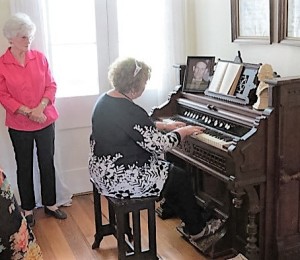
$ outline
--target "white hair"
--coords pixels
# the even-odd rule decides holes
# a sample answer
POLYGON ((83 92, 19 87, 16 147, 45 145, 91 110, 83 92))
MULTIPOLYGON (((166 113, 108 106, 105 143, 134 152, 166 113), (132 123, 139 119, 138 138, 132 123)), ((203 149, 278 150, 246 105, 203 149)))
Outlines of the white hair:
POLYGON ((3 33, 5 37, 9 40, 10 40, 15 37, 20 36, 24 37, 22 36, 33 37, 34 35, 36 30, 36 26, 35 25, 27 14, 23 13, 16 13, 9 18, 4 25, 3 29, 3 33))

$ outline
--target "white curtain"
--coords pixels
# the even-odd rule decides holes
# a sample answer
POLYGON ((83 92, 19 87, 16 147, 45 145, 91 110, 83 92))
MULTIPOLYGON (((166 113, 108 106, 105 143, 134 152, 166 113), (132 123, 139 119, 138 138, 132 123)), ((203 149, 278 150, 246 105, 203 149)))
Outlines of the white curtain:
POLYGON ((41 51, 47 56, 48 52, 47 42, 47 32, 45 31, 47 27, 45 23, 46 23, 46 19, 44 19, 44 1, 38 0, 39 1, 33 0, 10 0, 10 5, 11 13, 14 14, 14 13, 21 12, 25 13, 30 16, 37 28, 35 38, 32 44, 32 49, 37 49, 41 51))
MULTIPOLYGON (((39 50, 47 56, 48 52, 47 43, 47 34, 46 30, 47 26, 45 26, 46 19, 44 19, 44 7, 43 5, 44 1, 28 0, 10 0, 11 13, 23 12, 30 16, 37 28, 35 39, 31 48, 39 50)), ((59 172, 60 166, 56 164, 56 179, 57 201, 57 205, 60 206, 62 205, 67 206, 71 205, 72 201, 72 194, 62 180, 63 179, 59 172)), ((36 202, 38 207, 42 206, 41 201, 40 182, 40 178, 38 164, 37 162, 36 151, 34 151, 34 182, 36 202)))
POLYGON ((159 103, 166 101, 166 98, 176 85, 177 76, 178 71, 171 66, 178 64, 184 64, 186 61, 186 42, 185 35, 186 27, 185 29, 186 11, 186 3, 190 1, 182 0, 166 0, 161 2, 166 6, 164 7, 165 13, 165 20, 162 26, 164 26, 164 31, 165 39, 163 49, 165 54, 163 58, 164 65, 163 70, 162 83, 162 87, 158 94, 159 103))
MULTIPOLYGON (((115 55, 126 56, 131 56, 143 60, 152 67, 152 72, 151 79, 147 86, 151 91, 151 95, 155 94, 157 98, 156 103, 160 104, 166 100, 169 93, 176 87, 177 72, 173 67, 174 64, 186 63, 186 45, 185 32, 186 0, 117 0, 117 15, 112 16, 117 20, 118 28, 117 37, 112 39, 111 46, 117 42, 121 45, 116 47, 120 51, 115 55)), ((113 23, 111 17, 109 22, 113 23)), ((109 28, 110 32, 114 29, 109 28)))

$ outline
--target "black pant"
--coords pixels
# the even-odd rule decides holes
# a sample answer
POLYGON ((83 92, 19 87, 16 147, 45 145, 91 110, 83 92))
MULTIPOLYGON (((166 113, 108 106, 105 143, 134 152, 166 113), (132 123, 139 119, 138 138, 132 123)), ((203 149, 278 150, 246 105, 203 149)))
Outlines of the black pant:
POLYGON ((184 222, 189 233, 193 235, 199 233, 204 227, 206 223, 202 215, 202 209, 198 205, 196 201, 192 187, 190 176, 182 169, 176 166, 172 165, 170 169, 169 175, 163 189, 162 194, 168 204, 172 206, 173 210, 175 210, 177 215, 184 222))
POLYGON ((17 167, 17 181, 21 202, 22 209, 27 210, 31 210, 36 206, 34 193, 33 174, 33 157, 34 141, 37 149, 37 155, 40 174, 42 204, 46 206, 53 206, 56 202, 55 172, 54 161, 54 147, 55 131, 54 124, 53 124, 45 128, 37 131, 20 131, 12 129, 8 130, 13 145, 17 167))

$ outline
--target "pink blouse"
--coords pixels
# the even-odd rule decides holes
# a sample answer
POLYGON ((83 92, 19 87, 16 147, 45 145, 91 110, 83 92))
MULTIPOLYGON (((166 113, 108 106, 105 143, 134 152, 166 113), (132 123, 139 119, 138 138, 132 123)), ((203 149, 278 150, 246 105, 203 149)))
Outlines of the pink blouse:
POLYGON ((20 65, 11 53, 9 48, 0 58, 0 102, 6 110, 6 119, 5 123, 7 127, 17 130, 26 131, 33 131, 42 129, 53 123, 58 117, 58 113, 54 105, 56 89, 56 84, 52 76, 46 57, 41 53, 34 50, 30 50, 26 53, 25 64, 24 66, 20 65), (16 112, 22 104, 30 108, 34 108, 38 106, 41 101, 44 97, 49 99, 49 103, 44 112, 47 118, 47 120, 43 123, 38 123, 31 120, 25 116, 16 112))

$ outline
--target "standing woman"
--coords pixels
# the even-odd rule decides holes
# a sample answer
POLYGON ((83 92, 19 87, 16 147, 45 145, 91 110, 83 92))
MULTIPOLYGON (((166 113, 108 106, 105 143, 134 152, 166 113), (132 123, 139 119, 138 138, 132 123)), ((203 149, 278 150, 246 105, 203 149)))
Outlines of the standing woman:
POLYGON ((34 193, 33 178, 33 160, 34 142, 36 146, 38 162, 40 172, 42 204, 43 204, 45 213, 58 219, 64 219, 68 216, 56 206, 56 193, 55 178, 54 155, 54 144, 55 132, 54 123, 58 117, 58 113, 54 105, 56 89, 56 84, 53 78, 46 58, 42 53, 29 49, 35 33, 36 27, 27 14, 17 13, 7 20, 3 28, 4 36, 8 39, 10 46, 7 50, 0 58, 0 102, 6 111, 6 124, 13 145, 17 167, 17 181, 21 202, 21 207, 24 211, 25 216, 29 225, 33 226, 35 222, 33 214, 33 210, 36 205, 34 193))
POLYGON ((117 59, 109 68, 108 77, 113 89, 101 95, 95 106, 92 117, 91 152, 89 163, 90 175, 98 190, 102 195, 120 198, 130 198, 154 196, 162 196, 173 205, 177 205, 177 214, 185 224, 185 231, 195 240, 213 233, 219 228, 218 222, 208 224, 205 212, 197 205, 190 179, 184 170, 161 158, 161 154, 177 146, 186 136, 203 133, 203 128, 191 125, 187 126, 180 122, 172 122, 168 124, 161 122, 153 122, 144 109, 132 102, 142 95, 151 73, 148 65, 132 58, 117 59), (160 130, 168 131, 166 133, 160 130))

